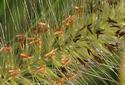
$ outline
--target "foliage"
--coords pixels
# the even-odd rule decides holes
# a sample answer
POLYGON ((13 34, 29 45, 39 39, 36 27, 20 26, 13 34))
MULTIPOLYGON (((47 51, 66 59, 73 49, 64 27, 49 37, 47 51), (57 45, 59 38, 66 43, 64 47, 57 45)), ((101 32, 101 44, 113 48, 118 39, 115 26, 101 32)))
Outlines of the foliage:
POLYGON ((123 77, 119 76, 120 62, 122 58, 122 54, 124 51, 124 46, 125 24, 125 17, 124 19, 125 12, 123 11, 125 8, 125 0, 1 0, 0 7, 0 48, 1 46, 0 53, 0 84, 3 85, 64 85, 119 85, 119 80, 123 77))

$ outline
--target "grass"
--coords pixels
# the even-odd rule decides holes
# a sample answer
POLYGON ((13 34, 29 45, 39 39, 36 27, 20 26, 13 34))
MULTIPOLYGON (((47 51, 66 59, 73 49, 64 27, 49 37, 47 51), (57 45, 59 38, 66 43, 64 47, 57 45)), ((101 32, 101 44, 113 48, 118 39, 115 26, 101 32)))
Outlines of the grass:
POLYGON ((15 0, 2 0, 0 4, 2 4, 0 8, 0 41, 1 39, 0 45, 1 49, 0 50, 0 84, 3 85, 101 85, 99 84, 106 85, 125 85, 119 83, 123 81, 121 76, 123 72, 120 70, 125 67, 120 66, 122 58, 122 55, 124 51, 124 24, 125 26, 124 16, 125 12, 123 11, 125 7, 124 0, 117 1, 115 0, 54 0, 19 0, 21 1, 15 0), (120 75, 119 76, 119 72, 122 72, 120 75))

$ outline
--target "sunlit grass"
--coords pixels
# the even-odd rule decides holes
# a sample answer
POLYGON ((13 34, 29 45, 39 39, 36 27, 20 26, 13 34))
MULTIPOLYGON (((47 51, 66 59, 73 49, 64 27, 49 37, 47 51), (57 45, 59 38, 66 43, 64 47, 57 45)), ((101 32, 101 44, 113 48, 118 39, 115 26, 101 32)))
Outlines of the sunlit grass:
POLYGON ((0 84, 3 85, 48 85, 101 85, 115 85, 119 84, 120 77, 118 72, 120 68, 120 62, 122 58, 121 56, 124 48, 124 34, 125 36, 124 27, 125 24, 124 17, 125 12, 123 11, 125 7, 124 0, 117 1, 115 0, 54 0, 24 0, 20 1, 16 0, 3 0, 3 4, 4 6, 0 8, 1 10, 3 9, 5 11, 0 13, 0 20, 1 18, 0 27, 0 42, 1 40, 0 47, 1 47, 0 52, 0 84))

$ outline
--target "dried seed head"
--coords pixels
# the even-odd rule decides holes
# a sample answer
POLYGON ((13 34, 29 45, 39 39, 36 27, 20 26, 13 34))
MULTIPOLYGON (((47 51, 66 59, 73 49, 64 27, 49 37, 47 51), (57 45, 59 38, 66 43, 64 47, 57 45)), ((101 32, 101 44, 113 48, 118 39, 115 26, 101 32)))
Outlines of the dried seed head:
POLYGON ((36 39, 32 40, 29 44, 30 45, 34 45, 32 44, 37 45, 41 46, 42 42, 40 39, 36 39))
POLYGON ((44 57, 53 58, 51 57, 56 54, 54 53, 58 50, 56 49, 52 49, 51 51, 44 55, 46 56, 44 57))
POLYGON ((64 78, 62 78, 59 80, 60 84, 60 85, 64 85, 64 78))
POLYGON ((19 76, 20 72, 21 72, 19 68, 15 68, 17 69, 13 69, 9 70, 9 72, 10 76, 15 77, 19 76))
POLYGON ((12 50, 12 46, 11 48, 10 44, 5 44, 5 46, 0 49, 0 51, 6 54, 10 53, 12 50))
POLYGON ((71 63, 71 59, 67 57, 63 57, 61 60, 61 64, 64 66, 69 65, 67 64, 71 63))
POLYGON ((32 29, 32 32, 36 34, 39 33, 46 33, 48 31, 48 27, 46 23, 40 22, 32 29))
POLYGON ((24 34, 17 34, 16 37, 25 37, 24 34))
POLYGON ((25 53, 21 53, 19 56, 22 58, 27 59, 32 58, 32 55, 30 54, 25 53))
POLYGON ((42 65, 42 66, 37 67, 35 71, 38 73, 45 74, 46 72, 46 65, 42 65))
POLYGON ((41 48, 42 42, 39 38, 29 37, 26 38, 26 39, 28 42, 27 46, 28 45, 36 45, 40 48, 41 48))
POLYGON ((64 82, 64 78, 61 78, 57 80, 53 80, 53 84, 51 85, 65 85, 64 82))
POLYGON ((65 20, 66 25, 67 27, 71 27, 73 24, 73 16, 68 16, 65 20))
POLYGON ((63 35, 64 31, 60 28, 55 30, 54 29, 54 34, 58 37, 64 36, 63 35))
POLYGON ((16 41, 20 46, 22 48, 25 46, 26 42, 26 38, 23 34, 19 34, 17 35, 16 36, 16 41))

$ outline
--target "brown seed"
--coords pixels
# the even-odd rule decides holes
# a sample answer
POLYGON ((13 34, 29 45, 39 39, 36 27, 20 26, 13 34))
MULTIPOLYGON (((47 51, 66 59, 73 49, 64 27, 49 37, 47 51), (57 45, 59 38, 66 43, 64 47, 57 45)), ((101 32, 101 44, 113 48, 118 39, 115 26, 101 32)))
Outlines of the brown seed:
POLYGON ((64 36, 63 35, 64 32, 61 28, 57 28, 59 29, 54 30, 54 34, 58 37, 64 36))
POLYGON ((71 59, 67 57, 63 57, 61 60, 61 64, 64 66, 69 65, 67 64, 71 63, 71 59))
POLYGON ((64 85, 64 78, 62 78, 59 80, 60 84, 60 85, 64 85))
POLYGON ((73 24, 73 16, 68 16, 65 20, 66 25, 67 27, 71 27, 73 24))
POLYGON ((51 56, 55 55, 55 52, 58 50, 56 49, 52 49, 52 50, 43 56, 48 57, 53 57, 51 56))
POLYGON ((32 30, 32 32, 36 34, 39 33, 46 33, 48 31, 48 27, 46 23, 42 22, 39 22, 32 30))
POLYGON ((0 51, 6 54, 10 53, 12 51, 12 47, 8 44, 4 44, 6 45, 0 49, 0 51))
POLYGON ((37 67, 35 71, 38 73, 44 74, 46 71, 46 66, 44 65, 37 67))
POLYGON ((16 37, 24 37, 24 34, 17 34, 16 37))
POLYGON ((27 59, 32 58, 32 55, 30 54, 25 53, 21 53, 19 56, 22 58, 27 59))
POLYGON ((13 69, 9 70, 10 76, 15 77, 17 77, 20 73, 21 72, 19 68, 15 68, 17 69, 13 69))
POLYGON ((28 44, 30 45, 35 44, 33 45, 37 44, 35 45, 41 45, 42 43, 40 39, 37 39, 32 41, 28 44))

